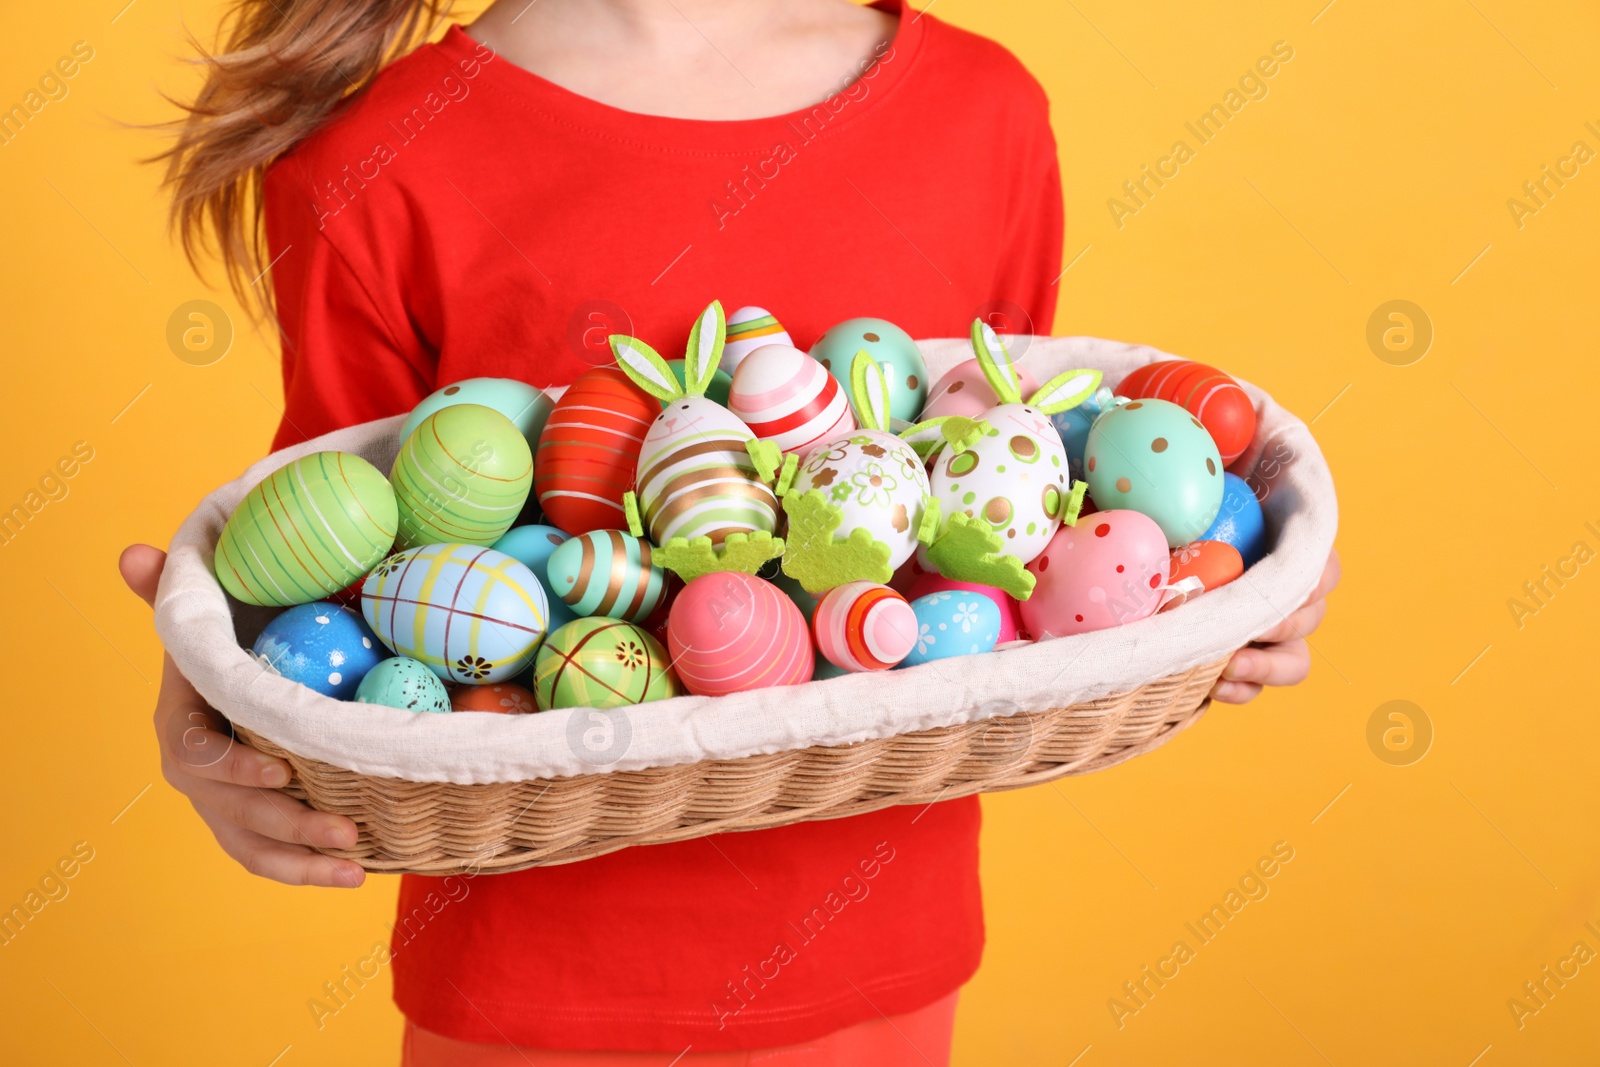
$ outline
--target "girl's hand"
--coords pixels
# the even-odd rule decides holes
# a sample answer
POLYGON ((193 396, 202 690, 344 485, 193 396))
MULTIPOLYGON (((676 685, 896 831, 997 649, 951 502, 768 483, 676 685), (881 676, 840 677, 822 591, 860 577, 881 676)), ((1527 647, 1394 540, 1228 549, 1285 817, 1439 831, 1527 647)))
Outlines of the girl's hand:
POLYGON ((1310 667, 1310 649, 1305 638, 1318 627, 1326 611, 1326 598, 1339 582, 1341 570, 1337 550, 1331 553, 1318 584, 1304 605, 1251 645, 1235 653, 1211 691, 1211 696, 1219 702, 1241 704, 1254 699, 1265 686, 1297 685, 1307 677, 1310 667))
MULTIPOLYGON (((352 847, 357 839, 357 825, 348 818, 315 811, 275 790, 289 782, 289 764, 248 747, 230 736, 225 720, 206 704, 167 655, 154 717, 164 779, 187 797, 225 852, 253 874, 289 884, 348 888, 361 885, 366 873, 356 862, 321 855, 310 846, 352 847)), ((166 555, 158 549, 137 544, 126 549, 119 560, 120 573, 131 590, 152 607, 166 555)))

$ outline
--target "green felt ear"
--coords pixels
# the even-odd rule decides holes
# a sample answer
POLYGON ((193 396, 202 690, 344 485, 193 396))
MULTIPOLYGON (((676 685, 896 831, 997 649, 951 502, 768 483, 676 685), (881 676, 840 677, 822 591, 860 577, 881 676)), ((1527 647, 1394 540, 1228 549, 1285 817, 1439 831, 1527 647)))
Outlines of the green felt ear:
POLYGON ((943 577, 1001 588, 1019 601, 1031 597, 1036 579, 1015 556, 1003 553, 1004 543, 985 520, 958 512, 950 515, 945 531, 928 549, 928 559, 943 577))
POLYGON ((1021 401, 1020 384, 1008 353, 996 333, 980 319, 975 319, 970 330, 972 347, 985 377, 1001 403, 1017 403, 1021 401))
POLYGON ((850 374, 852 400, 856 411, 857 417, 863 428, 884 431, 890 430, 890 403, 887 383, 882 367, 864 350, 858 350, 851 363, 850 374))
POLYGON ((979 439, 988 434, 991 428, 989 423, 981 419, 973 419, 963 416, 941 416, 912 425, 901 431, 900 436, 925 460, 939 447, 948 444, 957 451, 965 451, 973 447, 979 439))
POLYGON ((1080 480, 1072 483, 1070 492, 1064 498, 1061 507, 1061 522, 1067 526, 1074 526, 1079 518, 1088 486, 1086 482, 1080 480))
POLYGON ((617 334, 609 337, 610 344, 618 365, 636 385, 663 402, 670 402, 686 395, 665 360, 647 343, 629 336, 617 334))
POLYGON ((789 491, 798 472, 799 457, 793 452, 785 454, 774 489, 775 494, 781 499, 789 491))
POLYGON ((783 506, 788 519, 788 536, 782 564, 784 572, 801 583, 807 592, 816 594, 849 582, 863 580, 885 585, 893 576, 888 545, 876 540, 865 528, 856 527, 845 539, 835 539, 835 533, 843 521, 843 510, 831 503, 821 491, 813 489, 804 493, 790 492, 783 497, 783 506))
POLYGON ((1089 369, 1076 369, 1068 371, 1049 380, 1028 398, 1027 403, 1048 416, 1076 407, 1094 395, 1103 377, 1102 371, 1089 369))
POLYGON ((709 537, 698 537, 691 540, 681 537, 672 538, 651 553, 651 564, 673 571, 686 582, 705 574, 723 571, 734 571, 754 575, 768 562, 784 555, 785 541, 763 531, 728 534, 719 552, 709 537))
POLYGON ((637 497, 633 490, 628 490, 623 497, 623 504, 628 532, 638 538, 644 538, 644 531, 639 511, 637 497))
POLYGON ((771 485, 778 473, 783 460, 783 454, 774 441, 751 438, 746 444, 746 450, 761 481, 771 485))
POLYGON ((939 498, 930 496, 924 502, 924 511, 917 533, 917 540, 924 545, 931 545, 937 538, 938 531, 942 521, 942 506, 939 498))
POLYGON ((721 359, 726 337, 726 320, 720 301, 713 300, 697 320, 691 331, 685 357, 686 394, 703 397, 721 359))

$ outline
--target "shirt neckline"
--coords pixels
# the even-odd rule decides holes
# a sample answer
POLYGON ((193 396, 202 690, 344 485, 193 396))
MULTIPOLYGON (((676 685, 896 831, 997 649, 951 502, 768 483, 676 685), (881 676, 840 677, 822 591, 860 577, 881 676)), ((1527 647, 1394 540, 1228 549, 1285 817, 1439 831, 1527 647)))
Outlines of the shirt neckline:
MULTIPOLYGON (((887 50, 861 79, 867 87, 865 94, 836 91, 812 106, 779 115, 735 120, 687 119, 629 111, 591 99, 500 57, 490 66, 497 83, 523 96, 532 108, 552 119, 574 125, 600 136, 658 148, 721 154, 771 150, 775 138, 790 139, 819 108, 828 110, 827 132, 852 124, 877 108, 908 76, 922 47, 924 13, 912 8, 909 0, 875 0, 872 6, 898 16, 898 25, 887 50)), ((478 54, 482 45, 458 23, 452 23, 437 46, 453 59, 465 59, 478 54)))

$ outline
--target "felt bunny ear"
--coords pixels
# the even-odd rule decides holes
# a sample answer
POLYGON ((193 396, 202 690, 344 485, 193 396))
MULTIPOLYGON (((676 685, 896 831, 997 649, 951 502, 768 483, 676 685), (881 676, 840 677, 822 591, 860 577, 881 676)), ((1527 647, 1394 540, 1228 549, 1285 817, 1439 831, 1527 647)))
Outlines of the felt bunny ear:
POLYGON ((641 340, 625 335, 616 334, 608 337, 617 364, 632 381, 652 396, 664 402, 670 402, 687 395, 666 362, 653 348, 641 340))
POLYGON ((888 386, 882 367, 864 350, 858 350, 852 361, 850 373, 852 399, 858 419, 864 428, 885 431, 890 430, 890 406, 888 386))
POLYGON ((1093 396, 1103 377, 1102 371, 1087 369, 1074 369, 1052 378, 1032 394, 1027 403, 1044 414, 1051 415, 1076 407, 1093 396))
POLYGON ((1008 353, 993 329, 979 319, 975 319, 971 328, 971 343, 984 375, 997 397, 1000 404, 1021 402, 1020 385, 1008 353))
POLYGON ((723 352, 726 336, 726 318, 720 301, 714 300, 701 314, 691 331, 685 355, 686 395, 703 396, 713 377, 723 352))

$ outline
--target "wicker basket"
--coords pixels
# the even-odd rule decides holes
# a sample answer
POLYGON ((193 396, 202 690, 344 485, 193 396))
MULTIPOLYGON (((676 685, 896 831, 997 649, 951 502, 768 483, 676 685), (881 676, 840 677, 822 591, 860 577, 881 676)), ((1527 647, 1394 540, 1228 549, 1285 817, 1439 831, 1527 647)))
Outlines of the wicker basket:
POLYGON ((467 872, 504 872, 583 860, 627 847, 860 814, 894 805, 924 805, 977 793, 1008 790, 1102 769, 1149 751, 1197 719, 1209 704, 1208 693, 1226 663, 1225 658, 1095 701, 903 734, 842 746, 825 746, 650 769, 478 785, 418 782, 368 776, 295 754, 242 727, 237 732, 249 744, 291 763, 294 776, 286 791, 319 810, 349 816, 361 829, 356 847, 326 853, 357 861, 369 871, 437 875, 467 872))

